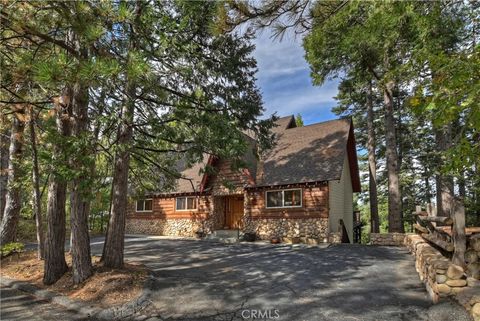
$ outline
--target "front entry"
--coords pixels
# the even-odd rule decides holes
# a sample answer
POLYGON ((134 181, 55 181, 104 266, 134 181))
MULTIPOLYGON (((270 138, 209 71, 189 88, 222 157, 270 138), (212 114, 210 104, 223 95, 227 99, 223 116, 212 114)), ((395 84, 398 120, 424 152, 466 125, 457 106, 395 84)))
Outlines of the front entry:
POLYGON ((244 201, 243 196, 226 196, 225 199, 225 228, 232 229, 243 228, 244 201))

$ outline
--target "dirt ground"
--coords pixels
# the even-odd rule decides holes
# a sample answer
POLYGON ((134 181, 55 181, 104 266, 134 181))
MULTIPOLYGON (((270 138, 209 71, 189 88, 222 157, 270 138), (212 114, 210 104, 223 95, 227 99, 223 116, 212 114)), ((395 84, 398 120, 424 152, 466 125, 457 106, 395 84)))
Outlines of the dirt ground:
POLYGON ((35 251, 28 251, 20 254, 15 254, 1 260, 0 263, 0 275, 6 277, 29 282, 39 287, 65 295, 71 298, 94 304, 101 307, 110 307, 126 303, 141 295, 144 283, 146 280, 148 272, 144 265, 131 262, 125 264, 124 268, 119 270, 106 268, 100 263, 100 257, 92 256, 92 262, 94 266, 94 275, 80 285, 74 285, 72 280, 71 259, 70 254, 66 254, 66 258, 69 269, 67 273, 58 281, 55 284, 48 286, 43 285, 42 281, 44 268, 44 261, 38 260, 35 251))

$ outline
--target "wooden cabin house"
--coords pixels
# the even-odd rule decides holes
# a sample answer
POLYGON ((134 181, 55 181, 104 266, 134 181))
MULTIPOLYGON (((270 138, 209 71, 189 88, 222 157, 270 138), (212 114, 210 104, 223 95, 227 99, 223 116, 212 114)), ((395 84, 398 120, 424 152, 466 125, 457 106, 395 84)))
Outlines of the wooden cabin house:
MULTIPOLYGON (((234 169, 229 159, 219 159, 207 154, 202 162, 184 170, 173 191, 157 191, 130 202, 126 226, 126 233, 183 236, 206 235, 215 231, 228 229, 253 234, 260 239, 278 239, 286 241, 298 238, 312 242, 340 242, 343 234, 343 239, 351 242, 353 238, 354 219, 353 208, 353 193, 361 191, 353 126, 352 121, 345 119, 333 120, 300 127, 296 126, 294 116, 278 119, 275 129, 276 145, 259 158, 252 152, 245 155, 246 168, 234 169), (201 170, 207 163, 216 169, 216 175, 203 174, 201 170)), ((255 139, 246 137, 251 145, 255 147, 255 139)))

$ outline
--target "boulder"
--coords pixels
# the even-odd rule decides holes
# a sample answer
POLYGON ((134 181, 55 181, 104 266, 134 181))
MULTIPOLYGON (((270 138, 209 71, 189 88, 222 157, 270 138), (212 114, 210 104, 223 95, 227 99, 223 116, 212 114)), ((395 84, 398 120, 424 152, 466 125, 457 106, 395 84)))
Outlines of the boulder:
POLYGON ((467 285, 467 281, 462 279, 455 279, 453 280, 447 280, 446 283, 448 286, 453 287, 463 287, 467 285))
POLYGON ((446 271, 448 270, 444 269, 436 269, 436 273, 439 274, 446 274, 446 271))
POLYGON ((479 287, 480 289, 480 280, 476 279, 472 277, 467 277, 467 285, 470 287, 479 287))
POLYGON ((478 252, 480 252, 480 235, 475 235, 470 238, 470 247, 474 250, 478 252))
POLYGON ((464 306, 472 306, 477 303, 480 303, 480 287, 465 287, 463 291, 457 296, 457 300, 464 306))
POLYGON ((478 261, 478 257, 477 252, 476 252, 472 249, 465 251, 465 261, 468 263, 474 263, 478 261))
MULTIPOLYGON (((432 260, 431 263, 437 270, 440 269, 444 270, 448 269, 448 268, 450 264, 448 260, 440 259, 436 259, 438 260, 432 260)), ((437 272, 438 274, 438 271, 437 272)))
POLYGON ((451 263, 447 270, 447 275, 449 279, 455 280, 460 279, 463 277, 464 273, 464 271, 462 267, 451 263))
POLYGON ((476 262, 474 263, 469 263, 467 266, 467 275, 476 279, 480 279, 480 263, 476 262))
POLYGON ((451 292, 451 288, 448 285, 444 284, 438 284, 436 288, 439 293, 448 294, 451 292))
POLYGON ((440 284, 442 284, 446 282, 447 281, 447 277, 445 275, 441 274, 436 274, 435 278, 437 283, 440 284))
POLYGON ((451 290, 452 290, 452 294, 457 295, 466 289, 466 287, 452 287, 451 290))
POLYGON ((479 317, 480 319, 480 303, 476 303, 472 308, 471 312, 475 319, 476 321, 479 317))

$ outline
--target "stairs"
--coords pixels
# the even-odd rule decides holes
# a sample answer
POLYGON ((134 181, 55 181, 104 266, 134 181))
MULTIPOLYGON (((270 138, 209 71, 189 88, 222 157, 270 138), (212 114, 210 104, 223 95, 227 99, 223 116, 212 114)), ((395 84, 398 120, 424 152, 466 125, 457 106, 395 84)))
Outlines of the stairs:
POLYGON ((238 243, 240 238, 243 236, 243 232, 242 232, 235 229, 233 230, 216 230, 212 232, 214 233, 208 234, 205 238, 205 240, 210 241, 214 241, 218 242, 231 244, 232 243, 238 243))

